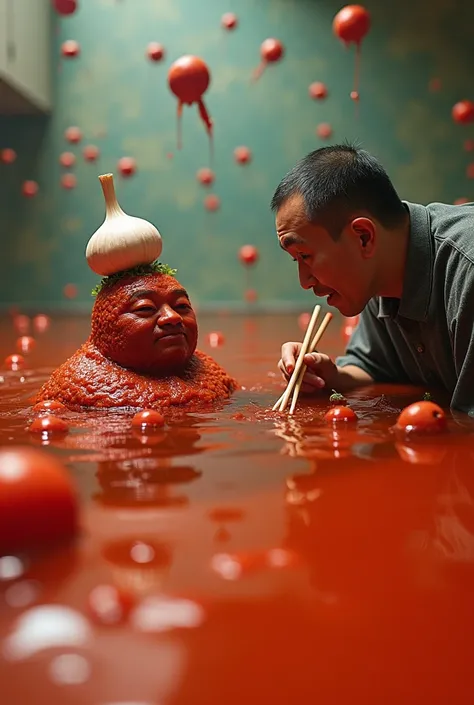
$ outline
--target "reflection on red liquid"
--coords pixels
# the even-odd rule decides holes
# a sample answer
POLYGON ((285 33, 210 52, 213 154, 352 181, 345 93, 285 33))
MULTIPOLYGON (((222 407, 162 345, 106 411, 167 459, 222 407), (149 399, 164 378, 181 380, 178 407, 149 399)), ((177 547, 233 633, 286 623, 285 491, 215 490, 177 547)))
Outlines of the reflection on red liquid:
MULTIPOLYGON (((267 412, 281 392, 269 370, 275 370, 282 342, 295 336, 296 315, 264 316, 257 315, 209 317, 202 323, 203 336, 217 327, 226 338, 218 354, 243 387, 229 403, 205 413, 166 415, 166 428, 131 430, 134 410, 91 412, 45 409, 66 420, 71 431, 64 438, 50 437, 48 449, 63 460, 80 493, 80 533, 72 545, 36 556, 29 550, 0 561, 0 629, 3 636, 0 669, 1 702, 40 705, 56 702, 61 673, 83 680, 61 684, 61 695, 106 704, 167 702, 171 705, 218 705, 312 703, 370 705, 465 705, 471 689, 474 637, 470 626, 474 585, 474 538, 473 421, 448 418, 449 434, 402 443, 389 430, 404 407, 421 398, 424 390, 375 386, 347 395, 347 403, 359 417, 358 423, 334 427, 323 422, 330 403, 326 397, 302 400, 297 419, 267 412), (55 652, 38 646, 43 630, 27 631, 24 624, 46 624, 45 633, 57 632, 51 614, 83 627, 90 640, 59 645, 55 652), (5 645, 28 648, 31 657, 9 662, 4 657, 5 645), (172 683, 165 692, 158 688, 163 673, 172 683), (80 661, 56 661, 64 656, 85 659, 80 661), (121 595, 130 599, 123 610, 121 595)), ((39 444, 25 428, 41 411, 31 409, 31 396, 46 372, 31 368, 24 374, 3 371, 0 389, 0 441, 5 447, 18 439, 39 444)), ((47 366, 59 364, 83 337, 81 325, 67 317, 52 320, 51 332, 38 341, 37 354, 47 366)), ((332 356, 341 353, 341 319, 328 331, 325 346, 332 356)), ((5 360, 17 338, 7 317, 0 332, 5 360)))

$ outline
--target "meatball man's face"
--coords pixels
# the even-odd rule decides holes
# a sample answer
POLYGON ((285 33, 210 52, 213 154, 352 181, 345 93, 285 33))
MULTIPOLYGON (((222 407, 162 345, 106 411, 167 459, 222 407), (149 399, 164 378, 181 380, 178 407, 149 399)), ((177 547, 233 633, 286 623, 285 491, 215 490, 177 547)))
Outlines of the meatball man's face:
POLYGON ((164 274, 151 275, 125 278, 103 288, 97 298, 93 311, 91 340, 104 355, 123 367, 150 374, 169 374, 181 371, 188 363, 195 351, 197 345, 198 331, 195 314, 186 291, 174 277, 164 274))

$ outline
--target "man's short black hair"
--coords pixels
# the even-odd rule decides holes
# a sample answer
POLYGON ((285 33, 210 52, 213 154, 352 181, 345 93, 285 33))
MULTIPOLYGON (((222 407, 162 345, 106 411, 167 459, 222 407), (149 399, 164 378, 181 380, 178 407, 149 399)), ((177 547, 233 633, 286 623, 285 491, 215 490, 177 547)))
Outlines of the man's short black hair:
POLYGON ((271 202, 272 211, 277 211, 287 199, 297 194, 303 197, 307 219, 311 222, 320 224, 328 230, 332 237, 337 238, 350 216, 355 212, 363 210, 374 216, 383 226, 390 228, 399 226, 407 216, 407 212, 390 179, 377 159, 365 151, 351 144, 344 144, 320 148, 310 153, 298 162, 281 181, 275 192, 271 202))

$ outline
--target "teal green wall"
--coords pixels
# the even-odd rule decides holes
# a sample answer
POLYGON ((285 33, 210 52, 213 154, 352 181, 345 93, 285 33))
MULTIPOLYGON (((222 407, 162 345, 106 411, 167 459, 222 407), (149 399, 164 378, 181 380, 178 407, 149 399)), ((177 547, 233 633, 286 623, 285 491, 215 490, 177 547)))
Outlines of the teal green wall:
POLYGON ((331 0, 206 0, 83 0, 76 16, 54 19, 57 30, 54 49, 55 107, 51 118, 0 118, 0 146, 16 148, 19 160, 11 166, 0 165, 0 214, 4 257, 0 258, 0 301, 39 308, 89 308, 97 277, 89 270, 83 255, 88 239, 103 220, 103 202, 97 174, 115 170, 120 156, 134 156, 139 170, 131 180, 117 179, 117 192, 123 209, 152 221, 162 232, 164 243, 163 261, 178 268, 178 276, 202 308, 224 301, 236 306, 242 303, 246 277, 235 255, 242 244, 256 244, 262 259, 252 273, 262 306, 275 307, 280 302, 305 306, 309 295, 299 289, 294 263, 277 247, 268 201, 281 176, 303 154, 325 143, 314 134, 317 123, 330 122, 334 129, 332 142, 355 138, 383 161, 403 198, 425 202, 473 196, 474 186, 466 177, 466 166, 474 157, 463 150, 463 140, 474 136, 474 129, 452 123, 451 107, 457 100, 474 97, 472 77, 474 4, 456 0, 404 0, 392 3, 369 0, 373 26, 362 47, 361 103, 358 120, 348 96, 352 86, 354 51, 346 51, 332 33, 332 19, 343 3, 331 0), (212 83, 204 99, 215 122, 215 186, 210 190, 221 198, 221 211, 208 214, 202 204, 207 191, 195 181, 195 171, 209 163, 207 137, 194 108, 185 108, 183 124, 184 149, 175 151, 176 100, 167 87, 167 68, 185 52, 202 56, 212 69, 212 83), (270 35, 282 39, 287 50, 284 60, 268 69, 255 85, 249 78, 259 59, 259 43, 270 35), (77 188, 71 192, 61 189, 58 156, 65 150, 77 152, 77 188), (80 41, 82 52, 79 59, 65 61, 58 71, 60 43, 69 37, 80 41), (153 65, 143 55, 149 41, 161 41, 168 51, 164 61, 153 65), (315 80, 325 81, 331 94, 325 102, 311 101, 307 86, 315 80), (99 164, 86 164, 80 155, 83 144, 96 143, 102 149, 99 164), (41 191, 34 200, 25 200, 20 194, 20 184, 27 178, 38 179, 41 191), (253 162, 245 168, 233 162, 233 148, 246 144, 253 152, 253 162), (62 134, 69 125, 78 125, 85 133, 82 145, 68 146, 62 134), (219 26, 222 13, 236 11, 241 24, 235 32, 226 32, 219 26), (63 299, 62 288, 69 282, 77 284, 80 294, 74 302, 63 299), (441 78, 442 90, 431 94, 427 83, 434 76, 441 78))

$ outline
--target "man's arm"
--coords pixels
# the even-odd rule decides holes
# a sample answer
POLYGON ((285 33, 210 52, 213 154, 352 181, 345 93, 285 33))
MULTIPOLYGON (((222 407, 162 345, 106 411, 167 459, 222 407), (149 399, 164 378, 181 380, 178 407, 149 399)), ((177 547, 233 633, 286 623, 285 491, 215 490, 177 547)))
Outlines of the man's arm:
POLYGON ((407 377, 401 365, 400 360, 383 320, 377 317, 378 309, 378 299, 371 299, 361 315, 360 320, 348 343, 345 354, 335 360, 340 375, 341 387, 347 391, 352 388, 374 382, 398 383, 407 381, 407 377))
POLYGON ((474 264, 455 249, 449 257, 449 264, 446 269, 446 282, 452 282, 450 289, 446 293, 446 313, 448 325, 450 331, 455 370, 457 375, 457 382, 451 400, 451 406, 474 417, 474 264))

